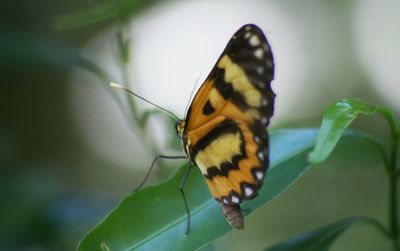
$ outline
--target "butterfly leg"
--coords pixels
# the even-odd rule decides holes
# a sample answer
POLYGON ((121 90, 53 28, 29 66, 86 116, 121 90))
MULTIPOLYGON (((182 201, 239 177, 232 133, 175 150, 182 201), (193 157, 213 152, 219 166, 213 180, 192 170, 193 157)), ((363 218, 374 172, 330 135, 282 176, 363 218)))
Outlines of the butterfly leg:
POLYGON ((187 225, 185 233, 185 235, 188 235, 190 230, 190 213, 189 209, 184 192, 183 188, 188 178, 190 172, 193 166, 194 165, 190 164, 181 181, 179 186, 180 190, 184 203, 185 208, 187 215, 187 225))
POLYGON ((157 155, 159 156, 155 157, 151 165, 151 166, 147 172, 145 177, 142 181, 133 191, 134 192, 135 192, 142 188, 145 183, 149 177, 151 172, 153 169, 156 163, 159 158, 168 159, 184 159, 188 158, 185 156, 173 156, 157 155))

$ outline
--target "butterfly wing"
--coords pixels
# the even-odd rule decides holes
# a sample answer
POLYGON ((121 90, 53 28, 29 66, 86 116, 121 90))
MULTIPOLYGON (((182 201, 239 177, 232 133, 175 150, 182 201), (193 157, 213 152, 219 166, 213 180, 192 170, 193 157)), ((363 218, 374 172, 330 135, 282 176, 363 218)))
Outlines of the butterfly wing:
POLYGON ((248 24, 239 29, 232 37, 213 69, 195 96, 187 114, 182 135, 183 144, 189 157, 201 170, 206 179, 207 184, 215 199, 224 205, 236 208, 242 201, 255 197, 260 187, 269 164, 268 154, 268 134, 266 128, 273 113, 275 95, 272 90, 270 84, 274 76, 274 65, 271 49, 262 31, 256 25, 248 24))

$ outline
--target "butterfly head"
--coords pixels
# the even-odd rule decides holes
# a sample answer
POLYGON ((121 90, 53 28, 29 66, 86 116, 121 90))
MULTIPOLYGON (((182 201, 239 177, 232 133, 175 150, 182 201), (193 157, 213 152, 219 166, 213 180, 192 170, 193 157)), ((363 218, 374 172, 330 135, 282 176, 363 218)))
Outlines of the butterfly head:
POLYGON ((189 155, 190 149, 190 143, 188 140, 187 135, 185 135, 186 120, 179 120, 176 126, 176 129, 179 136, 181 140, 182 146, 186 154, 192 162, 192 160, 190 157, 190 153, 189 155))
POLYGON ((185 121, 183 120, 179 120, 177 124, 176 125, 176 129, 178 134, 182 139, 183 137, 183 135, 185 127, 185 121))

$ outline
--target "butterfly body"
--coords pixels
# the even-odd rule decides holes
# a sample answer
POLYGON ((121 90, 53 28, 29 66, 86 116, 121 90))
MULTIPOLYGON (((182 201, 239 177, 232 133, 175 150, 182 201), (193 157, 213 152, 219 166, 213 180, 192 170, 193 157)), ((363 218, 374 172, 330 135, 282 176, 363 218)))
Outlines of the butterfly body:
POLYGON ((244 228, 243 218, 240 207, 242 201, 254 198, 262 184, 269 162, 269 151, 267 127, 274 110, 274 101, 275 95, 272 90, 270 84, 274 77, 274 66, 272 53, 269 45, 262 31, 256 25, 248 24, 239 29, 233 36, 211 72, 202 85, 192 101, 185 120, 180 121, 177 126, 184 150, 191 162, 200 168, 212 195, 221 205, 222 211, 225 217, 232 226, 238 229, 244 228))

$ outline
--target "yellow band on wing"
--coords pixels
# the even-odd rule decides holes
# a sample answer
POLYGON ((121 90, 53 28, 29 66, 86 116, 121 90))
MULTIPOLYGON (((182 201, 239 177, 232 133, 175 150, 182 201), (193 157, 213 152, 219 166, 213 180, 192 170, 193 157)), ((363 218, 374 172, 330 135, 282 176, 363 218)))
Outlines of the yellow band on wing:
POLYGON ((260 107, 261 103, 261 95, 260 93, 249 80, 246 75, 243 69, 237 64, 232 61, 228 55, 224 55, 219 61, 217 66, 224 69, 225 71, 224 79, 226 83, 232 84, 234 90, 239 93, 243 95, 247 104, 251 107, 260 107))
POLYGON ((207 174, 207 169, 214 166, 220 168, 221 164, 225 162, 232 162, 232 159, 234 156, 242 154, 240 146, 242 144, 240 132, 235 132, 237 133, 233 133, 225 134, 220 136, 214 140, 203 150, 199 151, 196 157, 195 161, 199 166, 203 174, 207 174))

